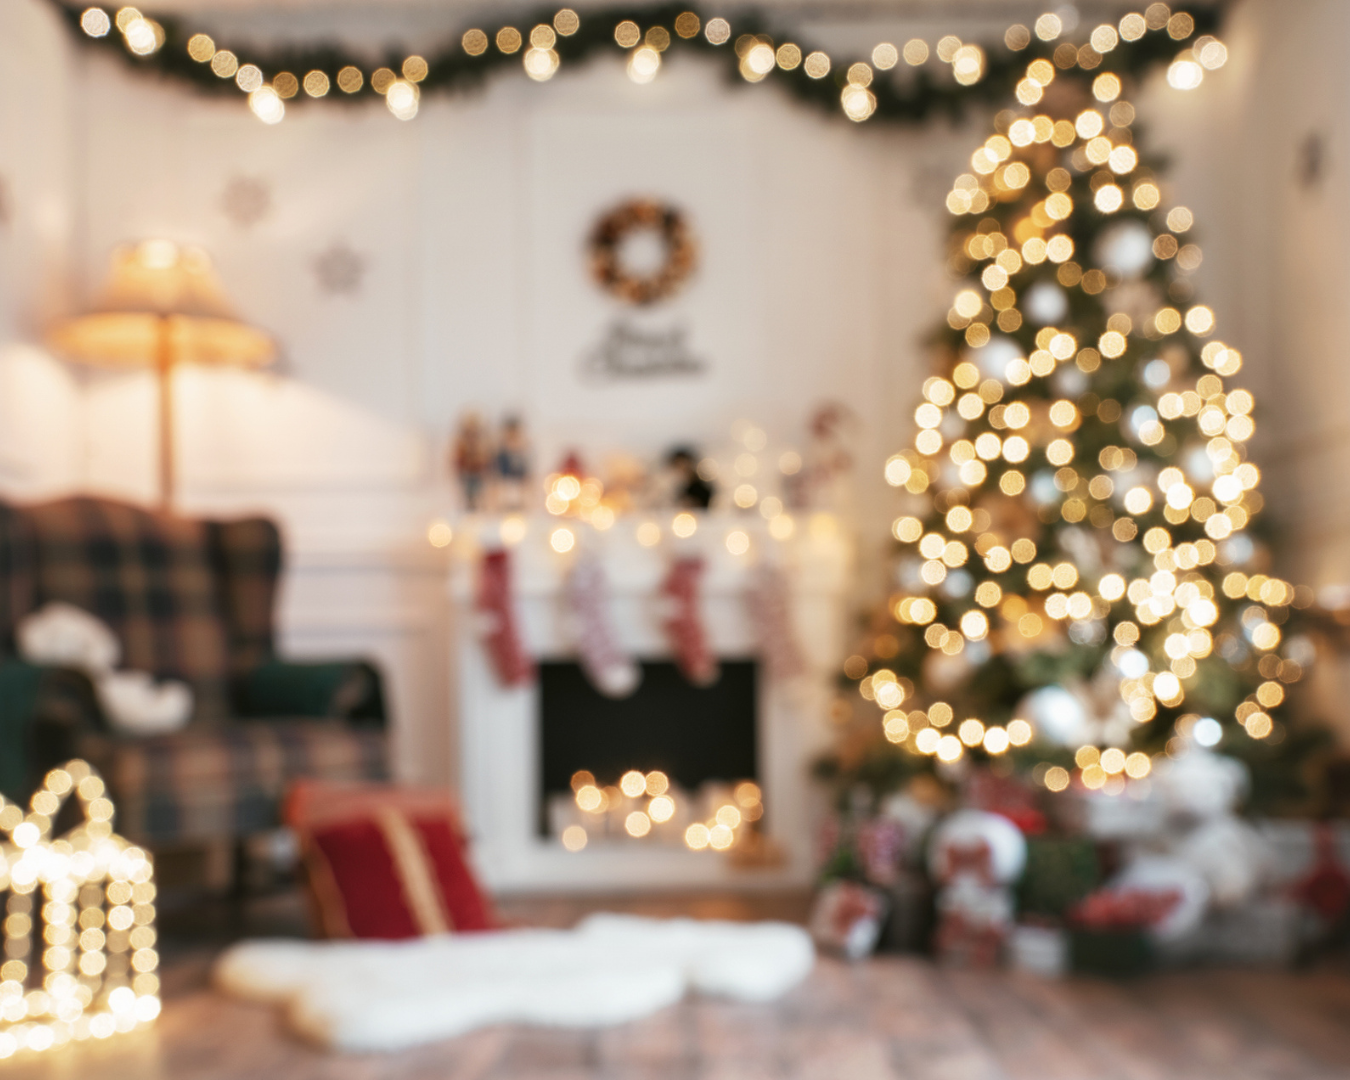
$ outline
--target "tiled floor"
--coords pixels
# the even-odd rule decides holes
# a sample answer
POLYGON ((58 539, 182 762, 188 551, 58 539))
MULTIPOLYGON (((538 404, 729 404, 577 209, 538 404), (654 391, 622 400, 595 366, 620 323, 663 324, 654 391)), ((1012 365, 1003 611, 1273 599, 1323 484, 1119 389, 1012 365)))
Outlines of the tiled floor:
MULTIPOLYGON (((271 1011, 224 1000, 200 984, 203 967, 184 956, 168 974, 166 1010, 155 1029, 106 1044, 68 1048, 46 1060, 12 1061, 0 1067, 0 1080, 63 1080, 80 1077, 138 1080, 236 1080, 277 1077, 289 1080, 738 1080, 1180 1080, 1350 1080, 1350 970, 1342 958, 1309 973, 1201 971, 1168 974, 1123 984, 1081 980, 1050 982, 1006 973, 982 974, 943 971, 918 958, 887 957, 854 966, 823 959, 807 983, 778 1003, 757 1007, 696 998, 637 1023, 594 1033, 498 1028, 392 1056, 335 1056, 314 1050, 289 1038, 271 1011)), ((793 899, 687 898, 660 903, 605 904, 658 914, 693 908, 699 914, 735 916, 749 909, 787 916, 801 904, 793 899)), ((555 925, 570 921, 587 906, 572 900, 513 905, 513 913, 555 925)))

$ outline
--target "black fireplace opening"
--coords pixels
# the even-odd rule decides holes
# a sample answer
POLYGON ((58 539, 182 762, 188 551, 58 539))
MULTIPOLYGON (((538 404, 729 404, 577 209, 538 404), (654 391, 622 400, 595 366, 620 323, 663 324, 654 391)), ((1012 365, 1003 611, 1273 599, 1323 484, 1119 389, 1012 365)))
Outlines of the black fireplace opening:
POLYGON ((694 790, 707 781, 758 780, 757 725, 757 663, 753 660, 722 660, 718 680, 708 687, 693 686, 670 661, 642 661, 642 681, 635 692, 622 700, 606 697, 594 688, 576 662, 544 662, 540 664, 540 734, 542 787, 541 828, 546 828, 544 810, 551 795, 570 792, 574 773, 589 770, 601 784, 615 783, 626 770, 661 771, 686 790, 694 790))

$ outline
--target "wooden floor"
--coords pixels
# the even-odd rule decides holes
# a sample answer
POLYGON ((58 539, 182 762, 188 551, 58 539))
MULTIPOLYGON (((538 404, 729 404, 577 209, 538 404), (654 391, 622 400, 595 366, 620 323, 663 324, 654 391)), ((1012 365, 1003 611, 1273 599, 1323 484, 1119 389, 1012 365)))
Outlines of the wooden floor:
MULTIPOLYGON (((1049 982, 1026 976, 945 971, 912 957, 884 957, 854 966, 823 958, 807 983, 776 1004, 757 1007, 697 998, 637 1023, 594 1033, 498 1027, 393 1056, 338 1056, 311 1049, 286 1035, 272 1011, 225 1000, 203 985, 205 957, 185 952, 166 970, 166 1009, 155 1028, 103 1044, 71 1047, 43 1058, 0 1064, 1 1080, 75 1080, 238 1080, 276 1077, 288 1080, 701 1080, 1116 1080, 1350 1080, 1350 970, 1342 958, 1305 973, 1212 970, 1173 973, 1122 984, 1085 980, 1049 982)), ((610 902, 602 906, 659 914, 683 911, 735 917, 748 910, 789 916, 803 906, 801 898, 747 904, 734 898, 682 899, 656 903, 610 902)), ((571 900, 512 904, 509 913, 563 926, 588 906, 571 900)))

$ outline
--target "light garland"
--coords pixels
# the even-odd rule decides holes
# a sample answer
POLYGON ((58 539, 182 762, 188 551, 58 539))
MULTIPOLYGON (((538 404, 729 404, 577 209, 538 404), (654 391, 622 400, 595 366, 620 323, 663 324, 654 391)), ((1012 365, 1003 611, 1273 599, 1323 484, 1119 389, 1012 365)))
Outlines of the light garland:
POLYGON ((325 98, 364 100, 382 96, 391 114, 403 121, 415 118, 423 92, 472 90, 493 70, 513 68, 537 83, 549 81, 563 65, 622 49, 629 78, 642 85, 657 78, 672 47, 722 57, 746 84, 773 79, 797 97, 858 123, 875 118, 897 122, 922 122, 937 113, 955 114, 970 102, 1003 100, 1027 83, 1023 53, 1030 50, 1048 64, 1094 67, 1122 40, 1133 43, 1125 69, 1134 74, 1166 62, 1172 86, 1191 90, 1227 58, 1218 39, 1201 37, 1206 46, 1176 54, 1177 42, 1217 28, 1218 15, 1210 8, 1193 17, 1158 3, 1093 32, 1092 40, 1080 48, 1057 42, 1065 29, 1060 17, 1042 14, 1031 29, 1019 23, 1008 29, 1001 49, 989 49, 948 34, 931 46, 921 39, 877 43, 866 57, 846 64, 822 50, 776 36, 757 13, 738 14, 736 25, 675 6, 594 11, 583 20, 571 8, 541 11, 515 25, 464 30, 448 47, 388 57, 373 69, 363 58, 330 48, 289 49, 245 58, 200 31, 183 31, 173 18, 150 18, 134 7, 76 9, 52 0, 85 42, 117 51, 131 63, 211 93, 242 92, 258 119, 273 125, 285 118, 288 102, 325 98), (949 67, 949 75, 935 75, 940 64, 949 67))
POLYGON ((160 1010, 152 862, 146 853, 112 832, 113 808, 102 781, 84 761, 75 760, 48 773, 27 814, 0 796, 0 828, 10 839, 0 845, 0 892, 7 892, 3 961, 0 965, 0 1060, 24 1051, 41 1052, 75 1041, 106 1038, 154 1021, 160 1010), (54 820, 72 793, 78 796, 86 820, 58 839, 50 839, 54 820))

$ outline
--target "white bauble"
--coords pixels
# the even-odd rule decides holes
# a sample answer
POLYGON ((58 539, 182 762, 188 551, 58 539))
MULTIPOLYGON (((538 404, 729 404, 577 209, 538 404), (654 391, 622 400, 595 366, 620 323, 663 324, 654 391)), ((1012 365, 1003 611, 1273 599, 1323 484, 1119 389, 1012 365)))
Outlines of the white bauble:
MULTIPOLYGON (((987 344, 978 351, 978 367, 986 378, 1005 379, 1007 365, 1012 361, 1024 357, 1024 351, 1013 339, 1001 334, 994 334, 987 344)), ((974 359, 968 353, 966 360, 974 359)))
POLYGON ((1061 287, 1051 281, 1040 281, 1025 293, 1022 303, 1022 311, 1033 323, 1043 326, 1053 326, 1061 324, 1067 315, 1069 308, 1067 295, 1061 287))
POLYGON ((1026 695, 1018 705, 1016 714, 1030 720, 1038 736, 1065 747, 1078 747, 1091 737, 1090 721, 1084 702, 1076 695, 1060 686, 1044 686, 1026 695))
POLYGON ((949 815, 934 830, 929 846, 928 859, 930 872, 935 880, 944 881, 951 875, 950 856, 953 849, 970 848, 982 843, 989 849, 989 871, 994 883, 1010 884, 1020 877, 1026 863, 1026 841, 1018 827, 1003 815, 967 808, 949 815))
POLYGON ((1099 266, 1126 279, 1138 277, 1148 269, 1154 260, 1152 248, 1153 240, 1152 234, 1145 224, 1136 220, 1124 220, 1108 229, 1100 236, 1095 249, 1095 256, 1099 266))
POLYGON ((1191 818, 1208 819, 1227 815, 1237 808, 1249 789, 1250 780, 1246 766, 1238 760, 1193 745, 1182 756, 1161 761, 1153 772, 1154 787, 1170 813, 1191 818))
POLYGON ((1223 816, 1210 819, 1184 836, 1173 848, 1173 853, 1202 874, 1209 886, 1214 904, 1221 907, 1236 906, 1251 898, 1267 878, 1273 855, 1266 840, 1251 826, 1237 817, 1223 816))

